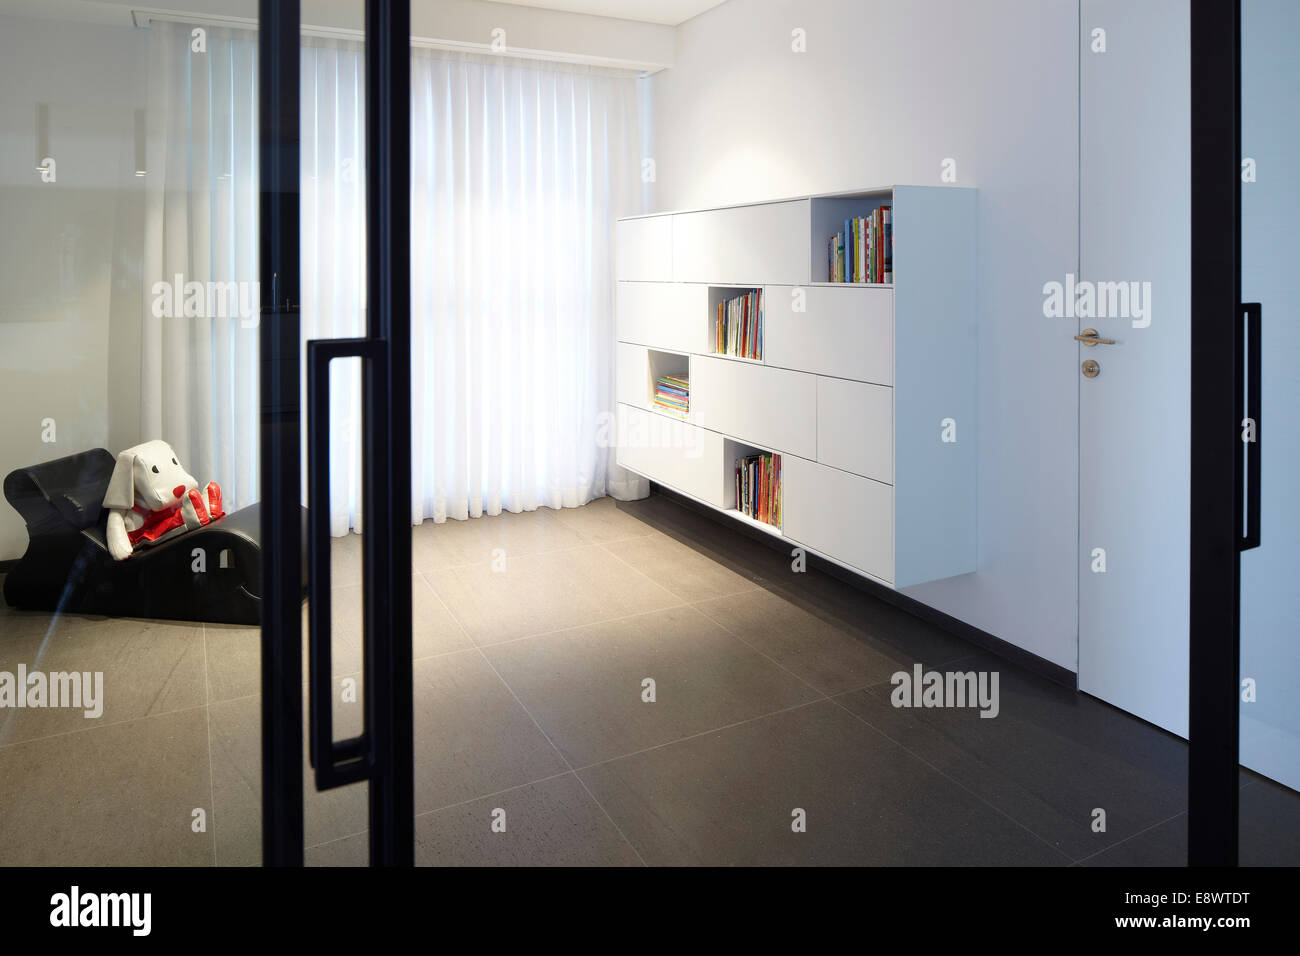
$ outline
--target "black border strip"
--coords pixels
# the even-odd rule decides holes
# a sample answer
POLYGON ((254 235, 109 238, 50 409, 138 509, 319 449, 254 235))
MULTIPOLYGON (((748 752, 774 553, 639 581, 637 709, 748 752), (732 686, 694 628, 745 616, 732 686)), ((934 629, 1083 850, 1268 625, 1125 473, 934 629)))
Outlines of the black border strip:
POLYGON ((1239 665, 1240 526, 1243 502, 1242 459, 1238 420, 1244 382, 1237 330, 1240 312, 1240 0, 1191 0, 1191 407, 1188 859, 1191 866, 1236 866, 1238 861, 1239 665))

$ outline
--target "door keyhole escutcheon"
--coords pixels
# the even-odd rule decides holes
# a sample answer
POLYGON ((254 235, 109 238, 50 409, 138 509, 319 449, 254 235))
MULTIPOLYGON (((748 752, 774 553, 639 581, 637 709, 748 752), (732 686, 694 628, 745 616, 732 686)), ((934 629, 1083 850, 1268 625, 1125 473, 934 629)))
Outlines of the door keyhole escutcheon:
POLYGON ((1083 362, 1081 366, 1082 375, 1087 378, 1094 378, 1098 376, 1100 372, 1100 365, 1094 360, 1090 359, 1083 362))

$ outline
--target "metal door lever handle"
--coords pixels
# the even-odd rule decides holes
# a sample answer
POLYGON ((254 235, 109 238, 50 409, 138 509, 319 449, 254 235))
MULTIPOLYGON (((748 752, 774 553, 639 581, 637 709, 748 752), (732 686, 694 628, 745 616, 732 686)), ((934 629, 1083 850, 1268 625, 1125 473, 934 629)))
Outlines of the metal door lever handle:
POLYGON ((1082 333, 1078 334, 1073 337, 1075 341, 1081 342, 1085 346, 1092 347, 1100 344, 1107 345, 1115 344, 1114 340, 1100 337, 1095 329, 1085 329, 1082 333))

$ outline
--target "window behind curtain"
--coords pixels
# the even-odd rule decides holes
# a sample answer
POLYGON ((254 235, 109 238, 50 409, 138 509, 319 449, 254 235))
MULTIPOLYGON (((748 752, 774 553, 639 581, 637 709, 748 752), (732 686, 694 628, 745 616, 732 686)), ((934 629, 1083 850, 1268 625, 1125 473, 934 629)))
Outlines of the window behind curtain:
MULTIPOLYGON (((606 491, 622 474, 599 439, 613 410, 614 308, 611 250, 614 217, 638 211, 639 132, 636 81, 631 74, 522 60, 415 50, 412 55, 412 267, 413 512, 417 521, 582 504, 606 491)), ((213 250, 238 250, 241 264, 256 247, 256 206, 229 197, 256 195, 256 164, 242 162, 256 123, 255 33, 220 30, 226 65, 219 81, 194 84, 185 29, 154 23, 151 88, 176 91, 150 115, 150 147, 177 158, 171 169, 189 188, 159 190, 146 237, 167 261, 223 271, 213 250), (192 156, 221 153, 240 159, 214 190, 194 189, 192 156)), ((302 323, 304 339, 359 336, 365 328, 364 75, 361 44, 306 38, 302 50, 302 323)), ((156 360, 144 364, 142 425, 164 437, 181 431, 185 455, 213 461, 213 478, 239 463, 237 508, 256 496, 256 330, 159 327, 156 360), (201 365, 229 389, 208 402, 185 371, 201 365), (168 403, 177 387, 190 394, 185 404, 168 403), (171 406, 185 408, 184 421, 169 420, 171 406)), ((359 366, 337 361, 332 370, 331 524, 334 535, 361 529, 359 366)))

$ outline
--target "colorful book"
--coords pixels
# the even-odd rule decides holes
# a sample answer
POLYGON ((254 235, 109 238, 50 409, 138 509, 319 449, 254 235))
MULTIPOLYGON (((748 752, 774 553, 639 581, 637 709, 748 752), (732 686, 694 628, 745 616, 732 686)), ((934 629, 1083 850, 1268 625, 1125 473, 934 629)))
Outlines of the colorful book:
POLYGON ((684 415, 689 412, 689 382, 685 375, 662 375, 656 381, 653 404, 658 408, 684 415))
POLYGON ((738 512, 757 520, 780 528, 782 518, 781 499, 781 456, 777 454, 762 453, 735 460, 734 476, 735 507, 738 512))
POLYGON ((762 360, 763 322, 762 289, 754 289, 742 295, 718 303, 715 316, 714 352, 756 360, 762 360))
POLYGON ((892 212, 890 206, 883 206, 883 228, 882 245, 884 261, 883 270, 883 281, 887 283, 893 283, 892 230, 892 212))

